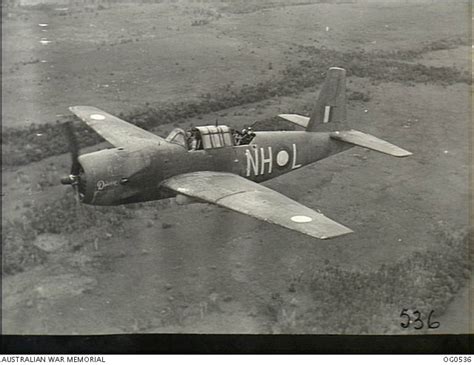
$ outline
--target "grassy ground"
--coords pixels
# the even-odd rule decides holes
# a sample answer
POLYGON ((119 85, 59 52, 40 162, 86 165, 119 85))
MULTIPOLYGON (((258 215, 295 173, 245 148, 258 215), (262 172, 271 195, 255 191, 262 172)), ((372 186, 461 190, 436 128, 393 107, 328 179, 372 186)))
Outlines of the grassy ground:
MULTIPOLYGON (((465 7, 436 4, 431 7, 384 5, 313 5, 231 8, 213 3, 186 7, 167 3, 156 5, 126 6, 64 17, 41 12, 28 15, 29 19, 10 17, 3 24, 7 58, 3 65, 3 195, 3 330, 7 333, 221 332, 405 333, 397 325, 402 305, 425 311, 431 308, 440 316, 468 276, 465 233, 468 226, 468 172, 469 70, 467 59, 465 7), (396 160, 357 148, 268 183, 269 186, 352 227, 356 233, 325 244, 218 208, 198 204, 182 207, 167 201, 123 208, 76 208, 72 199, 57 182, 69 163, 62 136, 53 122, 72 104, 93 104, 118 113, 165 136, 175 125, 183 126, 214 123, 215 119, 238 128, 261 119, 260 126, 269 128, 276 114, 283 112, 309 113, 325 68, 334 64, 348 68, 350 126, 383 137, 415 153, 410 159, 396 160), (44 46, 38 42, 45 33, 53 42, 44 46), (20 130, 34 121, 41 125, 20 130)), ((90 146, 100 141, 89 132, 80 128, 81 140, 90 146)))
POLYGON ((33 123, 54 123, 61 115, 68 114, 67 107, 73 104, 92 104, 116 112, 127 112, 133 107, 149 103, 190 99, 232 83, 238 86, 267 80, 291 63, 299 61, 299 56, 293 47, 300 45, 349 51, 400 50, 442 39, 466 38, 469 30, 467 20, 463 19, 468 7, 458 4, 445 4, 402 6, 369 6, 353 4, 332 5, 324 4, 259 9, 241 14, 229 12, 212 2, 200 5, 183 3, 171 4, 165 3, 155 5, 123 6, 97 11, 92 14, 75 14, 61 16, 48 12, 33 12, 27 20, 14 17, 4 19, 2 26, 3 47, 2 66, 3 103, 2 107, 3 127, 10 126, 18 127, 33 123), (192 26, 194 20, 207 18, 210 22, 202 26, 192 26), (48 44, 39 43, 43 38, 52 42, 48 44), (37 24, 49 24, 43 28, 37 24))

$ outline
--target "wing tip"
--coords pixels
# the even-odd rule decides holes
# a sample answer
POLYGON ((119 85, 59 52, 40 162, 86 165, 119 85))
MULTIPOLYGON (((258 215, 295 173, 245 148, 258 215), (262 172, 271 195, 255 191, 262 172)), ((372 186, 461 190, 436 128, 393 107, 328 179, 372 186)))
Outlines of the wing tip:
MULTIPOLYGON (((69 109, 72 113, 85 122, 86 124, 91 125, 91 123, 95 123, 103 121, 110 119, 111 115, 98 108, 90 106, 70 106, 69 109)), ((101 134, 98 130, 97 133, 101 134)))
POLYGON ((96 107, 83 105, 77 105, 73 106, 70 106, 68 107, 69 111, 70 111, 75 114, 79 112, 90 112, 99 111, 101 110, 96 107))
POLYGON ((330 138, 355 145, 361 147, 372 150, 392 156, 400 158, 409 156, 413 155, 413 153, 387 141, 366 133, 352 129, 345 131, 335 131, 330 133, 330 138))
POLYGON ((71 111, 85 108, 89 108, 89 106, 75 105, 74 106, 70 106, 67 108, 71 111))
POLYGON ((406 157, 413 155, 413 153, 412 152, 405 150, 403 150, 392 154, 392 156, 401 158, 406 157))
POLYGON ((353 233, 354 231, 346 227, 343 228, 345 229, 338 232, 321 235, 320 235, 317 237, 316 238, 323 240, 328 240, 334 238, 344 236, 353 233))

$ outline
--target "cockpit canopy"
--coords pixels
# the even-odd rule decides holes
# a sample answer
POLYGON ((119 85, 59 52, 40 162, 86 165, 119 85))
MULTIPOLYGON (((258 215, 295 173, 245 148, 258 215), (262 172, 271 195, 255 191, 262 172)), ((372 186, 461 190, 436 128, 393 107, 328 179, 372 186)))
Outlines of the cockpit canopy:
POLYGON ((232 129, 224 125, 218 126, 210 125, 206 126, 194 127, 187 132, 180 128, 176 128, 170 133, 166 139, 166 141, 180 145, 187 149, 196 150, 203 150, 225 147, 231 147, 235 145, 235 137, 232 129))
POLYGON ((188 148, 186 132, 183 129, 179 128, 174 128, 170 133, 166 139, 166 141, 180 145, 186 148, 187 149, 188 148))
POLYGON ((232 131, 229 127, 224 125, 216 126, 211 125, 209 126, 195 127, 194 129, 198 131, 202 142, 202 149, 209 149, 234 146, 234 140, 233 136, 232 131))

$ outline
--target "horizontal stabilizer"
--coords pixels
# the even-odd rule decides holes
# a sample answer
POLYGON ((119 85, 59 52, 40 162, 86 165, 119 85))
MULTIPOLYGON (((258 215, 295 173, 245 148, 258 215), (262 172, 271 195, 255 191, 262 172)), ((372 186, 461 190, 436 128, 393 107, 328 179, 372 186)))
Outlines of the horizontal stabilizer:
POLYGON ((279 114, 278 116, 284 119, 300 126, 304 128, 306 128, 309 122, 309 117, 302 116, 297 114, 279 114))
POLYGON ((412 153, 388 142, 371 135, 359 131, 353 130, 347 131, 338 131, 330 133, 331 138, 363 147, 397 157, 405 157, 413 154, 412 153))

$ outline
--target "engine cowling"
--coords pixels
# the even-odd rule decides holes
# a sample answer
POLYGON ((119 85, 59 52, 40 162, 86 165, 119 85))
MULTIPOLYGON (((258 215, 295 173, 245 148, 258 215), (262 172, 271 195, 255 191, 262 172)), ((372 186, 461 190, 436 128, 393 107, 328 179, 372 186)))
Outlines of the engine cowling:
POLYGON ((139 196, 145 190, 149 189, 148 184, 154 183, 148 179, 140 179, 140 184, 133 183, 140 174, 146 174, 151 162, 151 154, 140 151, 132 151, 121 148, 113 148, 99 151, 83 155, 79 157, 79 162, 81 166, 81 170, 78 180, 78 185, 81 201, 86 204, 101 205, 116 205, 134 201, 134 197, 139 196))

